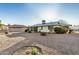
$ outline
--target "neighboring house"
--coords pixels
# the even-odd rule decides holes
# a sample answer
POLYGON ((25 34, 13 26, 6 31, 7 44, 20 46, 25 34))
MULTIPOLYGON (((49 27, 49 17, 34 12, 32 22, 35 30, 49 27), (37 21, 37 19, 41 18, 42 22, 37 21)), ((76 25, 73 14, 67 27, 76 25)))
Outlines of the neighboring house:
POLYGON ((74 26, 70 26, 70 27, 73 31, 75 33, 79 33, 79 25, 72 25, 74 26))
POLYGON ((0 25, 1 25, 0 28, 0 33, 3 32, 8 32, 9 28, 7 25, 1 24, 0 25))
POLYGON ((25 25, 21 25, 15 24, 13 25, 8 25, 10 33, 11 32, 24 32, 24 31, 27 27, 25 25))
POLYGON ((9 29, 8 25, 2 25, 2 30, 9 30, 9 29))
POLYGON ((0 33, 2 32, 6 32, 10 29, 9 28, 7 25, 3 24, 1 20, 0 21, 0 33))
POLYGON ((63 22, 59 20, 59 21, 54 22, 50 22, 46 23, 44 19, 42 22, 42 24, 36 24, 30 27, 29 27, 32 31, 37 32, 48 32, 53 33, 54 32, 54 28, 57 27, 62 26, 60 25, 67 27, 71 26, 71 25, 63 22))

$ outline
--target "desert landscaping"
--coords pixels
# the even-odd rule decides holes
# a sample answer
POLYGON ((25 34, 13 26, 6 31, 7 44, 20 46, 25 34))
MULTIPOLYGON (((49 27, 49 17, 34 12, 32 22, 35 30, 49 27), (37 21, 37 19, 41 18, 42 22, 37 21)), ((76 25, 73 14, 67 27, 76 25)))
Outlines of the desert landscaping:
POLYGON ((0 36, 0 55, 8 55, 6 54, 11 55, 67 55, 65 54, 69 55, 74 54, 72 55, 79 54, 79 42, 78 44, 79 40, 79 34, 74 32, 75 31, 71 28, 69 27, 72 25, 68 24, 63 24, 63 25, 60 23, 58 23, 62 21, 54 22, 52 22, 52 25, 50 22, 50 27, 49 25, 48 27, 49 23, 45 23, 45 20, 44 20, 43 19, 42 24, 37 25, 29 27, 22 25, 1 25, 0 36), (57 23, 56 24, 56 25, 53 24, 57 23), (44 22, 44 25, 43 23, 44 22))
POLYGON ((26 38, 18 37, 10 38, 3 34, 2 36, 0 33, 0 51, 2 51, 7 48, 21 41, 25 39, 26 38))
POLYGON ((79 43, 79 34, 48 34, 45 36, 40 36, 40 33, 29 33, 21 32, 19 33, 15 33, 7 35, 0 35, 0 52, 1 56, 3 54, 15 55, 18 54, 19 55, 23 55, 21 54, 25 55, 26 54, 22 52, 24 51, 28 51, 26 50, 28 49, 23 47, 34 46, 36 46, 40 48, 41 48, 41 49, 43 53, 40 55, 67 55, 65 54, 69 55, 74 54, 72 55, 79 54, 79 46, 78 48, 79 44, 78 41, 79 43))

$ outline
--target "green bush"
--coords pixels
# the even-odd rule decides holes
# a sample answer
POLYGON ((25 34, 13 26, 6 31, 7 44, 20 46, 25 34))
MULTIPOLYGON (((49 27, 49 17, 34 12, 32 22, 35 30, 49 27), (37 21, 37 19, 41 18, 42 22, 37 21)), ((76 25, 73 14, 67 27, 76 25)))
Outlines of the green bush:
POLYGON ((62 34, 67 33, 68 29, 66 27, 60 26, 62 27, 55 27, 54 29, 55 33, 60 34, 62 34))
POLYGON ((69 33, 72 33, 74 31, 71 29, 70 28, 69 33))
POLYGON ((29 30, 28 33, 31 33, 31 30, 29 30))
POLYGON ((46 33, 45 32, 41 32, 40 35, 42 36, 46 36, 46 33))
POLYGON ((25 29, 25 32, 28 32, 29 30, 30 29, 25 29))
POLYGON ((37 48, 32 48, 32 50, 31 54, 33 55, 37 55, 38 53, 38 52, 37 48))
POLYGON ((5 34, 8 34, 8 32, 5 32, 5 34))
POLYGON ((25 29, 25 32, 27 32, 27 29, 25 29))
POLYGON ((25 29, 25 32, 31 33, 31 30, 27 29, 25 29))

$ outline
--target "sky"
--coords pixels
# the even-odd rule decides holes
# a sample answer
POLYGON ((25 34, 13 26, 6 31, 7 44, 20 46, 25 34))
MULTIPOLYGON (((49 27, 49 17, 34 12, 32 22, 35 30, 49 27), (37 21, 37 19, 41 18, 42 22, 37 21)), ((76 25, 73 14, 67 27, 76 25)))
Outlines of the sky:
POLYGON ((37 24, 42 22, 42 20, 46 20, 46 22, 52 22, 60 20, 64 20, 68 22, 70 24, 75 25, 79 25, 79 4, 77 3, 69 3, 71 4, 65 3, 66 4, 62 3, 5 3, 7 4, 3 3, 0 3, 0 20, 2 20, 2 23, 7 24, 15 24, 30 25, 37 24))

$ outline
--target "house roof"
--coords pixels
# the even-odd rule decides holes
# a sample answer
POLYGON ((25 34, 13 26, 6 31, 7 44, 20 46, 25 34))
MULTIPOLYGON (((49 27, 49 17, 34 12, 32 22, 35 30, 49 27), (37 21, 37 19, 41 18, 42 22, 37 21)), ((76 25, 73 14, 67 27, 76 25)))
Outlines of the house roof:
POLYGON ((60 23, 57 21, 55 22, 50 22, 43 24, 36 24, 32 26, 45 26, 56 25, 61 25, 66 26, 70 26, 70 24, 64 23, 60 23))
POLYGON ((13 28, 25 28, 27 26, 23 25, 19 25, 15 24, 17 25, 11 25, 8 27, 13 28))

